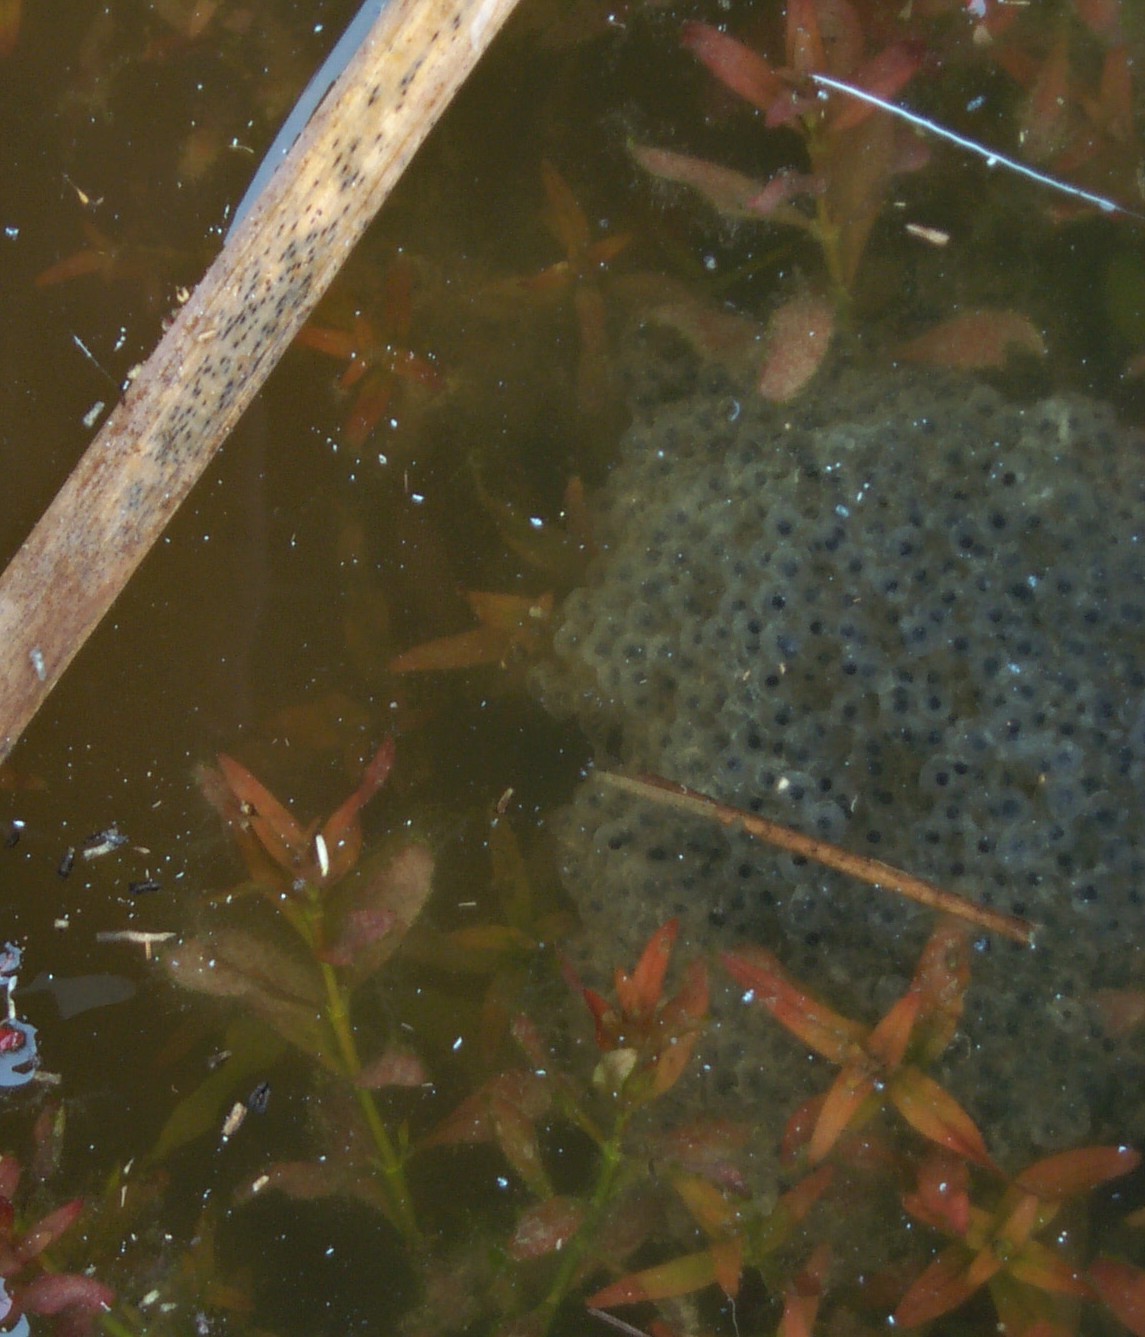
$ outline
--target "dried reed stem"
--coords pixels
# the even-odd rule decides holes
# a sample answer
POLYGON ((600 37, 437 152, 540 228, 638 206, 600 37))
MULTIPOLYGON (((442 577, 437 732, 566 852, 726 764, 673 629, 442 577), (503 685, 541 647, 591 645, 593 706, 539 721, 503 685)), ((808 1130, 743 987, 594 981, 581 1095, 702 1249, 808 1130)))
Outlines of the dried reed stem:
POLYGON ((359 50, 195 291, 0 579, 0 761, 8 755, 34 713, 127 582, 296 334, 438 118, 511 12, 517 0, 390 0, 359 50))
POLYGON ((1027 946, 1033 945, 1035 926, 1025 919, 978 905, 879 860, 850 852, 829 842, 804 835, 788 827, 722 803, 710 797, 656 775, 631 777, 608 771, 598 771, 599 779, 615 788, 731 828, 740 827, 755 838, 963 920, 1027 946))

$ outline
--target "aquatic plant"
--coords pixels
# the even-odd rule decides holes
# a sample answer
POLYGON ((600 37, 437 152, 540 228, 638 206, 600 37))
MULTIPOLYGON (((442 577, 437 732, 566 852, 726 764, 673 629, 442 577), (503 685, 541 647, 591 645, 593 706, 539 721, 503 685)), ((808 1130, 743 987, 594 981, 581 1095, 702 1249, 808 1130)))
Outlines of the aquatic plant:
POLYGON ((338 390, 350 399, 343 425, 347 444, 359 450, 388 413, 395 415, 414 401, 414 395, 434 395, 445 387, 445 378, 431 355, 420 353, 409 346, 413 314, 414 269, 408 256, 399 253, 385 270, 376 317, 359 308, 340 319, 332 300, 296 335, 295 344, 347 363, 337 383, 338 390))
POLYGON ((921 68, 923 51, 915 42, 892 42, 872 56, 867 53, 865 32, 856 11, 846 4, 798 0, 787 6, 784 64, 778 64, 718 29, 695 21, 684 25, 682 41, 724 85, 764 113, 766 127, 792 130, 802 143, 805 162, 760 181, 703 160, 643 145, 630 146, 636 162, 653 176, 695 188, 721 212, 734 217, 769 221, 808 232, 822 251, 833 294, 841 300, 852 288, 865 247, 894 175, 921 167, 927 156, 907 129, 860 102, 821 98, 810 76, 826 73, 888 99, 908 85, 921 68))
POLYGON ((99 1315, 105 1315, 115 1301, 115 1294, 109 1287, 87 1273, 59 1271, 51 1265, 50 1251, 65 1233, 74 1226, 84 1210, 83 1198, 76 1198, 33 1221, 28 1221, 19 1209, 23 1167, 13 1155, 0 1155, 0 1321, 6 1330, 25 1336, 31 1331, 24 1315, 48 1316, 59 1321, 56 1331, 78 1334, 94 1332, 99 1315))
MULTIPOLYGON (((351 1017, 353 993, 388 960, 423 906, 431 888, 433 860, 425 846, 409 840, 364 870, 358 866, 362 850, 361 811, 386 781, 394 760, 393 739, 386 740, 366 767, 358 787, 324 823, 304 827, 243 765, 222 755, 217 769, 202 768, 199 783, 230 829, 251 878, 239 891, 259 894, 294 931, 294 943, 277 943, 265 924, 261 931, 233 927, 210 929, 185 942, 167 957, 166 966, 179 985, 216 996, 236 999, 283 1040, 311 1056, 350 1085, 372 1149, 367 1165, 372 1199, 405 1237, 415 1240, 419 1233, 403 1167, 407 1151, 404 1133, 387 1129, 374 1094, 380 1087, 416 1084, 422 1079, 416 1060, 391 1048, 363 1062, 351 1017)), ((210 1093, 221 1101, 226 1079, 210 1093)), ((189 1101, 203 1103, 197 1092, 189 1101)))

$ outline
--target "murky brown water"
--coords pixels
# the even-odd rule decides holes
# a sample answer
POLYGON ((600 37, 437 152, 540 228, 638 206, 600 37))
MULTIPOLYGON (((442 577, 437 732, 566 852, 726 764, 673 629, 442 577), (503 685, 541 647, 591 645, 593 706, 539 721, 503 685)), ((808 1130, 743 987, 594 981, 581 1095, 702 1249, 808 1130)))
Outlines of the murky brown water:
MULTIPOLYGON (((568 294, 524 291, 510 283, 560 261, 563 250, 543 225, 542 159, 557 165, 579 200, 595 238, 633 233, 604 292, 611 338, 669 300, 664 276, 762 321, 782 283, 819 272, 817 247, 794 231, 729 223, 637 173, 624 148, 629 137, 698 154, 762 178, 793 155, 678 48, 682 9, 524 10, 429 144, 324 307, 323 323, 348 326, 357 307, 373 322, 373 339, 430 359, 442 383, 433 389, 399 380, 383 420, 355 445, 349 424, 355 392, 334 390, 346 363, 294 348, 166 536, 20 743, 0 814, 24 823, 18 842, 0 852, 5 904, 0 936, 25 948, 23 977, 113 975, 135 984, 135 997, 61 1019, 47 991, 30 993, 21 1011, 39 1027, 42 1064, 60 1083, 12 1094, 0 1108, 0 1145, 25 1157, 37 1108, 57 1097, 69 1112, 65 1162, 49 1200, 92 1195, 117 1168, 146 1154, 172 1110, 201 1081, 224 1028, 215 1002, 176 992, 136 943, 98 943, 96 934, 126 930, 187 933, 204 921, 206 895, 238 882, 242 870, 194 778, 220 749, 237 756, 303 817, 333 810, 385 733, 398 733, 396 775, 365 817, 367 847, 407 823, 436 849, 440 873, 428 916, 443 930, 477 922, 491 901, 485 840, 492 804, 512 787, 509 811, 541 881, 547 880, 536 817, 567 794, 586 747, 532 704, 515 675, 494 665, 450 674, 394 675, 386 665, 401 650, 473 626, 462 590, 560 596, 579 575, 575 540, 552 558, 570 476, 601 480, 629 411, 615 382, 586 399, 577 322, 568 294), (130 843, 59 875, 64 851, 115 822, 130 843), (412 309, 387 315, 386 284, 400 252, 412 275, 412 309)), ((0 65, 0 291, 6 334, 0 402, 0 557, 14 551, 80 453, 130 368, 150 350, 179 284, 193 285, 269 136, 354 4, 221 4, 200 35, 188 36, 191 6, 115 3, 28 10, 16 50, 0 65), (93 271, 40 287, 35 276, 86 247, 93 271)), ((270 1107, 222 1149, 213 1131, 179 1152, 133 1247, 92 1253, 132 1305, 155 1287, 174 1308, 137 1311, 138 1331, 387 1332, 417 1289, 393 1232, 368 1209, 275 1199, 235 1208, 232 1193, 269 1161, 311 1155, 318 1099, 303 1064, 269 1066, 270 1107), (186 1264, 203 1207, 217 1212, 219 1259, 186 1264), (247 1290, 256 1306, 248 1315, 215 1289, 222 1280, 247 1290)), ((937 148, 929 168, 896 186, 856 285, 852 333, 882 347, 960 304, 1022 308, 1049 334, 1050 357, 1011 369, 1009 387, 1031 395, 1064 385, 1115 398, 1129 418, 1142 400, 1121 369, 1145 341, 1145 261, 1139 224, 1115 217, 1052 229, 1033 190, 937 148), (947 249, 902 234, 899 218, 950 232, 947 249)), ((439 1088, 404 1103, 415 1131, 425 1131, 471 1086, 481 983, 447 982, 410 960, 373 1016, 408 1026, 439 1088)), ((1013 149, 1023 98, 967 39, 968 21, 955 6, 932 29, 944 76, 911 93, 912 104, 1013 149)), ((449 1241, 498 1194, 502 1166, 479 1154, 466 1181, 431 1158, 416 1184, 429 1218, 449 1241)), ((1137 155, 1130 127, 1095 189, 1123 193, 1137 155)), ((736 32, 775 45, 771 11, 733 5, 736 32)), ((1103 44, 1077 34, 1076 82, 1098 80, 1103 44)), ((1042 58, 1052 43, 1050 19, 1026 46, 1042 58)))

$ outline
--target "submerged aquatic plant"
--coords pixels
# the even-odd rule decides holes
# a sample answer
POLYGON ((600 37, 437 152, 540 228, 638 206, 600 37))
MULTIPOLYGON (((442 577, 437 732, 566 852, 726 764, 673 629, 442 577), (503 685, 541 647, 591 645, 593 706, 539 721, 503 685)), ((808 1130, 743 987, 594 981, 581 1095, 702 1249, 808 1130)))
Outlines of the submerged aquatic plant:
POLYGON ((23 1168, 14 1156, 4 1155, 0 1157, 0 1321, 5 1329, 23 1336, 31 1332, 24 1314, 59 1319, 58 1331, 78 1334, 94 1332, 99 1316, 108 1313, 115 1299, 114 1291, 94 1277, 83 1273, 58 1271, 50 1265, 50 1249, 75 1224, 85 1208, 83 1199, 77 1198, 29 1223, 18 1209, 23 1168))
POLYGON ((259 893, 294 930, 294 942, 278 944, 270 933, 240 928, 215 928, 187 941, 167 957, 167 966, 178 984, 204 993, 237 999, 283 1040, 309 1054, 350 1084, 372 1148, 370 1162, 372 1199, 405 1237, 416 1240, 418 1231, 404 1168, 407 1151, 404 1134, 387 1129, 375 1098, 377 1088, 420 1081, 420 1069, 411 1057, 388 1050, 368 1061, 362 1060, 351 1017, 353 993, 388 960, 421 910, 432 885, 433 859, 424 845, 411 841, 365 869, 358 867, 362 850, 361 811, 386 781, 394 761, 394 741, 387 738, 365 769, 359 786, 327 820, 304 828, 253 774, 229 756, 220 756, 218 769, 203 768, 199 778, 205 793, 229 826, 251 878, 242 890, 259 893))
POLYGON ((840 299, 851 290, 871 231, 894 175, 921 166, 927 158, 911 133, 862 103, 822 99, 810 76, 827 73, 888 99, 903 89, 921 69, 923 54, 917 43, 893 42, 872 56, 867 53, 863 26, 855 10, 847 3, 797 0, 787 6, 784 64, 779 64, 717 29, 695 21, 685 25, 681 40, 727 88, 763 112, 767 127, 792 130, 802 142, 805 161, 760 181, 710 162, 648 146, 632 145, 633 158, 651 175, 696 189, 723 214, 745 219, 767 220, 807 232, 821 248, 833 294, 840 299))

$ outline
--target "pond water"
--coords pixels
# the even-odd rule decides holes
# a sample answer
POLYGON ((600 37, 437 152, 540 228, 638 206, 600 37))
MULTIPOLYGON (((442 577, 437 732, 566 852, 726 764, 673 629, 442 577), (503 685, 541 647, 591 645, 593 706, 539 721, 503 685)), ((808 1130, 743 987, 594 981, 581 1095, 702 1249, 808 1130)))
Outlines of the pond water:
MULTIPOLYGON (((1010 1040, 956 1029, 962 948, 950 945, 933 1057, 1009 1174, 1032 1156, 1143 1137, 1138 820, 1132 809, 1145 663, 1133 591, 1138 538, 1145 298, 1141 140, 1145 22, 1132 6, 1061 1, 1028 13, 986 4, 807 1, 801 26, 776 6, 527 1, 431 138, 301 338, 2 769, 4 942, 23 951, 0 1046, 36 1045, 39 1072, 0 1093, 0 1151, 26 1167, 17 1200, 19 1230, 81 1194, 87 1211, 37 1258, 0 1267, 11 1292, 43 1273, 88 1273, 116 1293, 94 1322, 110 1333, 586 1332, 585 1299, 623 1273, 691 1255, 692 1267, 644 1284, 678 1333, 774 1328, 795 1275, 833 1325, 882 1324, 950 1234, 934 1205, 925 1232, 903 1216, 903 1194, 928 1167, 924 1140, 883 1115, 862 1124, 820 1214, 768 1236, 767 1212, 811 1167, 777 1156, 784 1120, 835 1073, 768 1017, 772 1047, 752 1049, 714 956, 759 927, 715 885, 727 860, 768 884, 767 941, 816 992, 870 1026, 907 988, 932 919, 905 910, 840 921, 824 888, 674 814, 645 839, 580 784, 592 761, 654 768, 747 808, 754 790, 720 779, 734 748, 712 716, 679 742, 685 699, 579 683, 570 636, 626 672, 626 649, 602 649, 598 622, 660 603, 604 557, 663 505, 711 560, 698 487, 743 501, 743 474, 710 473, 678 439, 718 417, 729 470, 759 466, 769 489, 787 485, 727 428, 838 444, 843 420, 868 433, 966 422, 972 400, 1001 440, 1022 417, 950 376, 974 376, 1017 405, 1088 395, 1073 510, 1033 466, 1012 523, 1038 505, 1091 581, 1098 701, 1111 702, 1106 732, 1069 744, 1107 748, 1108 774, 1087 760, 1053 801, 1070 810, 1065 891, 1115 877, 1117 906, 1053 930, 1092 934, 1071 973, 1006 971, 984 933, 971 940, 1010 1040), (641 973, 627 1013, 596 1018, 611 1055, 599 1069, 590 1013, 555 947, 601 992, 685 893, 721 901, 684 909, 678 958, 709 957, 719 1034, 671 1092, 638 1081, 691 1051, 699 977, 655 1024, 656 970, 641 973), (818 110, 804 75, 825 69, 1123 207, 1103 212, 876 117, 843 126, 818 110), (339 808, 389 735, 394 762, 377 795, 361 790, 362 860, 356 869, 272 812, 253 775, 306 824, 339 808), (784 408, 757 409, 770 314, 795 312, 772 351, 800 360, 816 320, 837 326, 825 369, 784 408), (1006 1075, 1061 1034, 1063 1113, 1014 1111, 1044 1088, 1006 1075), (666 502, 630 456, 635 441, 700 482, 666 502), (719 24, 772 62, 764 71, 718 45, 698 23, 719 24), (908 342, 966 312, 974 319, 911 351, 908 342), (754 107, 704 69, 697 52, 752 94, 754 107), (892 368, 921 357, 909 395, 892 368), (247 768, 204 777, 222 752, 247 768), (626 450, 625 493, 606 489, 626 450), (508 1026, 526 1012, 545 1041, 508 1026)), ((26 7, 0 79, 5 374, 0 392, 0 555, 11 557, 222 240, 231 210, 294 98, 356 7, 341 0, 75 0, 64 10, 26 7)), ((914 871, 1040 919, 997 868, 1035 868, 1029 849, 1064 839, 1043 812, 1053 768, 1030 755, 992 782, 1022 806, 974 809, 974 862, 918 858, 914 871)), ((1142 1197, 1131 1159, 1092 1154, 1077 1175, 1097 1197, 1070 1208, 1045 1241, 1135 1264, 1144 1251, 1123 1219, 1142 1197)), ((963 1311, 974 1326, 1021 1312, 1076 1328, 1077 1307, 1010 1273, 963 1311)), ((1004 1216, 1016 1203, 934 1096, 954 1180, 972 1163, 974 1200, 1004 1216)), ((872 803, 853 771, 814 812, 845 847, 872 803)), ((713 626, 698 575, 692 616, 706 685, 740 663, 713 626)), ((788 756, 763 778, 762 813, 797 824, 788 756)), ((1099 1323, 1137 1283, 1098 1271, 1077 1286, 1099 1323)), ((638 655, 681 653, 663 626, 646 624, 638 655)), ((948 458, 909 486, 958 494, 948 458)), ((941 752, 973 712, 954 686, 941 752)), ((893 783, 915 785, 926 759, 902 747, 893 783)), ((41 1286, 37 1332, 64 1287, 41 1286)), ((1038 580, 1058 558, 1042 531, 1038 580)), ((830 726, 819 761, 848 746, 830 726)), ((655 1310, 618 1309, 647 1331, 655 1310)))

